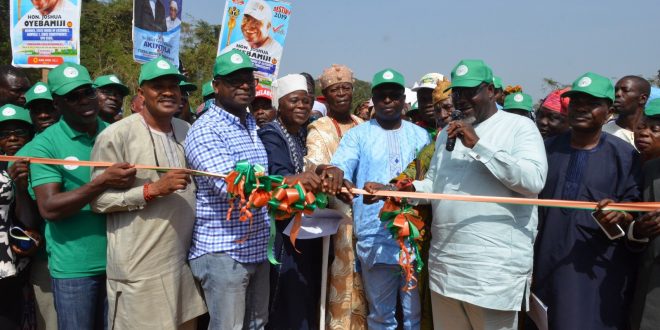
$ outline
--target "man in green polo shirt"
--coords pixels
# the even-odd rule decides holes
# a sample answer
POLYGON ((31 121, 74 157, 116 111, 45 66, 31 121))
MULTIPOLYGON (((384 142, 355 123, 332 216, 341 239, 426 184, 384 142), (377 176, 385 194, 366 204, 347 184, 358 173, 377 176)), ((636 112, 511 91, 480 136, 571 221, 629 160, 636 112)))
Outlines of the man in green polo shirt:
POLYGON ((25 93, 26 102, 25 107, 30 113, 30 117, 36 133, 40 133, 48 127, 59 121, 60 113, 53 107, 53 99, 48 85, 42 82, 37 82, 25 93))
MULTIPOLYGON (((104 326, 107 307, 105 275, 106 257, 106 231, 105 216, 93 213, 88 203, 108 188, 129 188, 135 179, 136 170, 126 163, 114 164, 90 182, 91 168, 77 165, 46 165, 33 163, 30 167, 31 175, 31 186, 35 193, 39 211, 46 221, 45 232, 50 272, 53 279, 53 290, 59 329, 96 329, 104 326)), ((99 107, 88 69, 76 64, 66 63, 53 68, 48 75, 48 84, 51 88, 54 107, 62 113, 62 119, 33 140, 29 156, 37 157, 88 161, 96 136, 108 125, 98 118, 99 107)))
POLYGON ((108 123, 113 123, 123 118, 123 101, 125 97, 129 92, 129 88, 121 82, 121 80, 114 74, 98 76, 94 81, 93 87, 96 88, 97 98, 99 105, 99 117, 104 121, 108 123))

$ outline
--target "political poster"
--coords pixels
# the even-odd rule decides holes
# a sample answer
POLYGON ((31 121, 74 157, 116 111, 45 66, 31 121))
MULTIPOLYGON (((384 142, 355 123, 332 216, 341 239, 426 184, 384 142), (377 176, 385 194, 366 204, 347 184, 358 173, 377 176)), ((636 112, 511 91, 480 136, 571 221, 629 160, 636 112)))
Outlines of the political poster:
POLYGON ((56 0, 44 1, 10 0, 10 36, 12 48, 12 65, 19 67, 44 68, 52 68, 65 62, 80 63, 80 30, 81 0, 56 0))
POLYGON ((145 63, 157 57, 162 56, 178 67, 179 63, 179 45, 181 30, 182 0, 134 0, 133 33, 133 54, 134 60, 140 63, 145 63))
POLYGON ((218 46, 218 55, 236 49, 245 52, 251 59, 256 69, 255 74, 263 85, 269 85, 277 76, 291 13, 291 5, 285 2, 273 0, 227 0, 224 12, 224 16, 218 46))

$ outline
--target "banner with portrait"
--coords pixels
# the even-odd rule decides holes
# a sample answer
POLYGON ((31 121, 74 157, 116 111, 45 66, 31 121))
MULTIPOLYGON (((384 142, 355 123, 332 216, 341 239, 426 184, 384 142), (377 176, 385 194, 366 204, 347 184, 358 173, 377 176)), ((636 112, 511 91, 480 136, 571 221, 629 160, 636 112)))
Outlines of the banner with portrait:
POLYGON ((134 0, 133 14, 133 59, 139 63, 145 63, 157 57, 162 56, 178 67, 179 63, 179 46, 181 30, 182 4, 183 0, 134 0))
POLYGON ((44 68, 52 68, 65 62, 80 63, 80 28, 81 0, 53 0, 45 1, 9 0, 10 20, 10 35, 12 50, 12 65, 19 67, 44 68))
POLYGON ((291 13, 291 3, 273 0, 227 0, 225 8, 221 32, 218 47, 217 55, 236 49, 245 52, 251 59, 256 69, 255 74, 263 85, 270 85, 277 76, 291 13))

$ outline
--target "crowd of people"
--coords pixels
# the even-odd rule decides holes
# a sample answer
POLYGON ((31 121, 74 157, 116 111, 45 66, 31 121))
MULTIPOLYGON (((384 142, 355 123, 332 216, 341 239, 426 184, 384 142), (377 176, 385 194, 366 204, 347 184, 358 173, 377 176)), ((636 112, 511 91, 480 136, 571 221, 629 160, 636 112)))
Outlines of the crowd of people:
POLYGON ((188 98, 198 88, 173 64, 160 57, 142 65, 127 117, 123 118, 125 99, 132 92, 115 74, 92 78, 83 65, 64 63, 49 71, 47 81, 31 84, 24 71, 8 65, 0 66, 0 150, 15 161, 2 163, 0 198, 0 328, 10 329, 317 329, 322 317, 328 329, 537 329, 526 313, 534 301, 546 304, 549 329, 660 329, 658 245, 654 239, 660 232, 660 212, 627 212, 608 209, 611 202, 659 202, 660 178, 660 99, 650 100, 651 85, 640 76, 626 76, 615 82, 591 71, 579 76, 570 87, 554 91, 536 103, 519 87, 506 87, 483 60, 461 60, 448 75, 428 73, 413 84, 416 101, 406 100, 406 78, 390 67, 373 74, 370 100, 353 100, 354 74, 346 65, 331 65, 317 79, 306 73, 284 75, 265 87, 255 77, 253 64, 246 54, 233 50, 216 57, 212 79, 201 87, 203 103, 193 109, 188 98), (247 222, 233 205, 226 181, 216 176, 194 175, 190 170, 226 174, 244 164, 263 165, 265 174, 282 176, 284 182, 301 184, 307 192, 328 194, 329 207, 343 218, 331 240, 327 285, 323 283, 323 238, 290 240, 286 228, 292 219, 272 219, 266 207, 253 209, 247 222), (371 194, 383 190, 466 195, 598 202, 594 210, 417 198, 408 200, 423 220, 412 278, 402 270, 401 253, 410 246, 395 240, 380 218, 386 197, 371 194), (106 162, 92 167, 80 163, 48 164, 34 159, 106 162), (352 188, 364 188, 369 194, 355 195, 352 188), (327 300, 321 301, 322 284, 327 286, 327 300), (278 263, 267 261, 270 248, 278 263), (323 95, 314 95, 317 82, 323 95))

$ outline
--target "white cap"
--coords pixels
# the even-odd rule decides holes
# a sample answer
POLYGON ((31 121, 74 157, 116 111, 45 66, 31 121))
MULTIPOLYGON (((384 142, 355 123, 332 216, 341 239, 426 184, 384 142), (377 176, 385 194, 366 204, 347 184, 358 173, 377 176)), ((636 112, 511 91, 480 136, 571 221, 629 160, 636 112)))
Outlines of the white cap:
POLYGON ((436 86, 438 81, 442 81, 444 79, 444 75, 443 75, 439 73, 428 73, 421 77, 419 81, 415 82, 414 87, 413 85, 412 91, 418 91, 419 89, 426 88, 435 89, 436 86))
POLYGON ((274 81, 271 86, 272 88, 272 103, 274 108, 278 110, 279 103, 279 99, 285 96, 290 93, 301 90, 307 92, 307 81, 305 77, 299 74, 289 74, 274 81))
POLYGON ((248 15, 262 22, 266 25, 272 22, 272 12, 270 7, 265 1, 261 0, 250 0, 246 5, 244 11, 244 15, 248 15))
POLYGON ((326 104, 316 101, 315 100, 312 109, 312 111, 316 111, 320 112, 323 116, 327 116, 327 109, 325 105, 326 104))
POLYGON ((172 7, 176 9, 178 12, 178 5, 176 1, 175 0, 171 0, 173 1, 170 1, 170 8, 172 8, 172 7))

